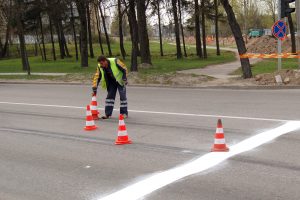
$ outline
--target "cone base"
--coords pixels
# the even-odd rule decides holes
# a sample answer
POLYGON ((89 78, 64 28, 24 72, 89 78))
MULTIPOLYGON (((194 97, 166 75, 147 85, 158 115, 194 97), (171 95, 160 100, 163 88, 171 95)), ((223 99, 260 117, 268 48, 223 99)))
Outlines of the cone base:
POLYGON ((90 131, 94 130, 98 128, 97 126, 93 126, 89 127, 86 126, 84 129, 84 130, 89 131, 90 131))
POLYGON ((122 145, 126 144, 130 144, 133 142, 130 140, 126 141, 115 141, 115 145, 122 145))
POLYGON ((226 147, 221 149, 219 148, 213 148, 212 147, 211 152, 227 152, 230 150, 228 149, 230 148, 226 147))
POLYGON ((98 115, 92 115, 94 121, 95 120, 99 120, 100 118, 99 119, 98 115))

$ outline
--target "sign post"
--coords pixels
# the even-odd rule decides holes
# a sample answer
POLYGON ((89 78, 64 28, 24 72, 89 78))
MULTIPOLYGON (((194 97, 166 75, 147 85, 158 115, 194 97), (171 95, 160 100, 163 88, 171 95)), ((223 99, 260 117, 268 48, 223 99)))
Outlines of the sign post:
MULTIPOLYGON (((278 20, 281 20, 281 0, 276 1, 278 2, 278 20)), ((281 40, 278 39, 278 53, 280 56, 281 52, 281 40)), ((278 58, 278 70, 281 70, 282 65, 281 58, 278 58)))
MULTIPOLYGON (((297 23, 297 51, 299 56, 300 50, 300 1, 298 1, 300 0, 296 1, 296 17, 297 21, 296 19, 297 23)), ((300 58, 298 58, 298 67, 300 70, 300 58)))
MULTIPOLYGON (((280 55, 282 50, 281 46, 282 42, 286 37, 287 27, 285 22, 281 20, 276 21, 272 28, 272 32, 274 36, 279 40, 277 40, 278 42, 278 55, 280 55)), ((278 61, 278 70, 281 70, 282 62, 281 58, 279 56, 278 61)))

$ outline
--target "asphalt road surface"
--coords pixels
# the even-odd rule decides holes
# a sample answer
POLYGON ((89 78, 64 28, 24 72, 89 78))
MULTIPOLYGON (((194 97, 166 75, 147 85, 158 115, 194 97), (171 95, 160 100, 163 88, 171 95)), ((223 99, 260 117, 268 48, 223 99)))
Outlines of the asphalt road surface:
MULTIPOLYGON (((85 107, 91 100, 91 90, 89 86, 68 85, 0 84, 0 200, 99 200, 119 192, 125 188, 124 196, 114 199, 193 200, 227 200, 240 199, 267 200, 282 199, 300 200, 300 133, 299 128, 300 114, 300 90, 250 90, 218 89, 184 89, 128 87, 129 118, 125 120, 128 134, 134 144, 118 146, 114 145, 118 127, 118 110, 114 110, 113 119, 96 121, 97 130, 89 132, 83 130, 85 123, 85 107), (217 121, 220 117, 222 119, 227 146, 231 149, 226 153, 209 153, 213 145, 217 121), (241 142, 263 133, 272 138, 278 134, 274 140, 240 151, 245 144, 241 142), (169 177, 164 176, 165 172, 178 166, 182 166, 182 172, 175 171, 169 177), (185 166, 199 159, 202 161, 192 169, 185 166), (157 179, 152 182, 142 186, 143 181, 150 180, 154 175, 157 179), (207 166, 217 159, 221 160, 215 165, 207 166), (179 178, 173 178, 181 173, 189 173, 179 178), (133 190, 129 192, 125 189, 132 186, 133 190), (161 186, 167 179, 172 180, 161 186), (204 171, 199 168, 208 166, 204 171)), ((98 104, 102 115, 106 92, 98 92, 98 104)), ((249 145, 264 141, 260 138, 249 145)), ((118 100, 114 108, 119 109, 118 100)))

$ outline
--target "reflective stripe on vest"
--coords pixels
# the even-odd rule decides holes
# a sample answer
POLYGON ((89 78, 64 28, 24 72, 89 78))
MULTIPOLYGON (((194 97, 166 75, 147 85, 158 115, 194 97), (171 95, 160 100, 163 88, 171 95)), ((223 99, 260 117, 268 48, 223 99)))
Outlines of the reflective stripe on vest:
MULTIPOLYGON (((124 83, 122 79, 123 75, 123 73, 117 66, 116 59, 114 58, 108 58, 113 75, 118 83, 122 86, 124 86, 124 83)), ((101 84, 103 89, 107 89, 106 80, 104 75, 104 71, 103 68, 100 67, 100 64, 98 64, 98 67, 101 72, 101 84)))

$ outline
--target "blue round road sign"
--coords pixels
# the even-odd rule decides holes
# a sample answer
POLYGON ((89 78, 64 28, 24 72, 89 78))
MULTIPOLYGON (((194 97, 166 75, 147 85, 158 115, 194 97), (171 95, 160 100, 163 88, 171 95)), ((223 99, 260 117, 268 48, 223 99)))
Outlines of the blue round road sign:
POLYGON ((286 37, 287 27, 285 22, 281 20, 279 20, 276 22, 275 23, 272 28, 272 32, 275 37, 281 40, 284 40, 286 37))

